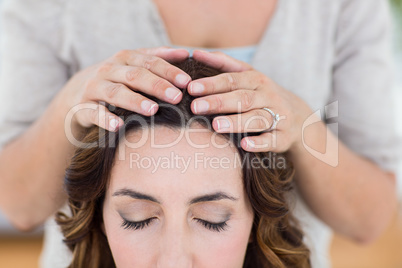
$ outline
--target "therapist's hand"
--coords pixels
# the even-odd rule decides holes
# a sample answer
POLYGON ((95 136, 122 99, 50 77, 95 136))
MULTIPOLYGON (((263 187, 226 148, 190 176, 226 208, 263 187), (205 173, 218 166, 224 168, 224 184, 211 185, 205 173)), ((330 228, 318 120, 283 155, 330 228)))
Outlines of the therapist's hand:
POLYGON ((86 128, 95 125, 110 131, 116 131, 124 122, 118 117, 109 111, 105 104, 109 104, 145 115, 150 116, 156 113, 158 109, 158 104, 142 95, 142 92, 172 104, 178 104, 182 98, 182 91, 177 88, 185 88, 191 80, 190 76, 180 69, 167 62, 185 60, 189 55, 188 51, 181 49, 175 49, 163 47, 149 49, 127 50, 120 51, 112 57, 98 64, 89 67, 74 75, 69 81, 62 91, 63 96, 70 109, 76 109, 72 122, 73 128, 86 128))
POLYGON ((216 76, 194 80, 188 86, 188 92, 192 95, 198 97, 192 102, 191 109, 196 114, 234 114, 225 116, 219 116, 214 119, 213 124, 214 130, 221 133, 260 132, 269 129, 273 122, 273 117, 269 112, 263 109, 265 107, 280 115, 280 119, 275 129, 255 136, 244 137, 240 143, 244 150, 255 152, 284 152, 301 145, 301 134, 303 123, 312 113, 310 107, 300 98, 277 84, 263 74, 255 70, 248 64, 232 58, 220 52, 208 52, 196 50, 192 56, 196 59, 225 73, 216 76))

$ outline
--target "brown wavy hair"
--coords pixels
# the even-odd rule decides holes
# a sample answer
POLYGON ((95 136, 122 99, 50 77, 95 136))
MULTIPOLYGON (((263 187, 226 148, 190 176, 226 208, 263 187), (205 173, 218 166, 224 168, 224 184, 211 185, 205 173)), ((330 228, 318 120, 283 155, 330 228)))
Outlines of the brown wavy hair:
MULTIPOLYGON (((107 267, 116 267, 105 235, 102 229, 103 220, 102 213, 103 202, 114 162, 117 145, 121 137, 130 131, 134 131, 142 127, 137 120, 151 124, 173 128, 182 128, 191 120, 211 129, 213 119, 216 115, 195 116, 190 109, 190 104, 194 98, 183 88, 183 100, 175 106, 176 110, 169 108, 169 105, 161 105, 157 113, 152 117, 143 116, 126 110, 109 106, 110 110, 125 120, 124 125, 116 132, 105 131, 95 126, 89 129, 82 142, 89 144, 97 142, 97 146, 88 146, 77 149, 65 174, 65 186, 69 199, 70 215, 60 212, 56 215, 56 221, 60 226, 65 238, 65 242, 72 252, 73 258, 69 267, 76 268, 107 267), (178 108, 182 115, 176 112, 178 108)), ((300 267, 305 268, 310 267, 310 252, 303 242, 303 234, 291 212, 286 197, 293 185, 294 169, 286 154, 260 153, 245 152, 240 146, 240 142, 243 137, 255 135, 260 133, 219 134, 231 141, 236 147, 242 162, 242 172, 244 188, 254 212, 254 220, 251 236, 251 241, 248 246, 243 267, 247 268, 268 267, 300 267), (270 163, 277 163, 284 159, 287 167, 257 168, 250 168, 252 162, 262 163, 268 159, 270 163)), ((188 73, 193 80, 220 74, 220 72, 190 58, 190 59, 174 64, 188 73)), ((151 96, 145 95, 159 104, 165 103, 151 96)))

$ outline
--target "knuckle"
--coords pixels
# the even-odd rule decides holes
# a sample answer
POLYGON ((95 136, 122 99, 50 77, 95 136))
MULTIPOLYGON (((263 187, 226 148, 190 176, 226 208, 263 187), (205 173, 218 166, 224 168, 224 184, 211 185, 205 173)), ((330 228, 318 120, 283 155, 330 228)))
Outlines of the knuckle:
POLYGON ((141 69, 142 68, 133 68, 129 70, 127 70, 125 75, 126 81, 130 82, 135 80, 142 76, 143 72, 141 69))
POLYGON ((216 82, 214 82, 219 80, 210 80, 212 81, 208 80, 211 79, 210 77, 209 79, 205 80, 204 79, 202 84, 206 87, 204 88, 207 88, 210 93, 208 94, 215 94, 219 93, 218 87, 216 82))
POLYGON ((85 90, 90 90, 88 91, 95 89, 97 85, 97 80, 92 78, 89 79, 85 82, 84 87, 85 90))
POLYGON ((226 84, 227 86, 230 90, 231 91, 236 90, 237 88, 238 83, 236 77, 232 74, 229 73, 225 75, 226 80, 226 84))
POLYGON ((165 67, 164 73, 165 77, 176 77, 176 75, 180 74, 180 70, 179 72, 175 67, 171 66, 170 66, 166 68, 165 67))
POLYGON ((241 106, 243 110, 248 110, 252 109, 254 101, 254 97, 255 93, 252 91, 246 90, 240 93, 241 106))
POLYGON ((131 94, 132 96, 129 97, 127 101, 130 108, 131 107, 136 107, 140 106, 141 98, 139 98, 138 94, 134 93, 134 94, 135 95, 131 94))
POLYGON ((227 74, 225 75, 227 86, 231 91, 235 90, 237 87, 237 82, 233 74, 227 74))
POLYGON ((118 94, 121 89, 122 89, 123 85, 119 84, 113 84, 109 86, 108 86, 106 90, 106 95, 109 100, 113 99, 118 94))
POLYGON ((143 68, 148 69, 148 70, 155 69, 160 63, 161 59, 157 57, 153 56, 146 56, 144 59, 143 64, 143 68))
POLYGON ((165 88, 167 88, 167 86, 165 86, 165 80, 161 79, 158 78, 157 80, 156 78, 152 85, 152 91, 155 92, 159 90, 161 90, 165 88))
POLYGON ((260 110, 256 110, 256 120, 255 124, 257 129, 267 129, 269 128, 271 123, 266 117, 266 115, 264 111, 260 110))
POLYGON ((98 67, 97 71, 97 75, 102 75, 106 73, 110 72, 113 67, 113 63, 109 62, 106 62, 102 64, 98 67))
POLYGON ((219 96, 215 96, 216 109, 215 107, 216 112, 220 113, 224 111, 224 104, 222 98, 219 96))
POLYGON ((269 86, 271 86, 273 82, 272 81, 271 79, 266 76, 262 74, 259 74, 257 82, 258 80, 259 84, 265 84, 269 86))
POLYGON ((126 50, 121 50, 114 55, 114 58, 120 59, 124 59, 127 58, 130 52, 131 51, 124 49, 126 50))
POLYGON ((269 128, 269 124, 266 119, 259 118, 256 123, 257 123, 257 129, 261 129, 262 130, 267 129, 269 128))

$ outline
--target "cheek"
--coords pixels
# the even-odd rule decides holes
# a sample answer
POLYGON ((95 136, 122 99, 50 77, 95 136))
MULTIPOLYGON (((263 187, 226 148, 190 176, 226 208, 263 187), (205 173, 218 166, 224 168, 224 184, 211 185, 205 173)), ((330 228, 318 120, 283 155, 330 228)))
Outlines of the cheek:
POLYGON ((204 240, 202 245, 196 253, 198 259, 203 265, 200 267, 222 267, 239 268, 243 267, 244 257, 248 244, 252 225, 252 221, 246 221, 242 222, 239 222, 232 224, 231 228, 222 234, 211 236, 211 239, 204 240))
POLYGON ((150 263, 152 262, 152 256, 150 255, 152 252, 154 238, 150 237, 150 232, 138 232, 130 230, 127 230, 121 227, 122 221, 121 217, 117 214, 104 212, 103 216, 104 220, 105 231, 107 238, 116 266, 120 268, 139 267, 150 267, 150 263))
MULTIPOLYGON (((191 246, 190 254, 194 265, 198 267, 221 268, 239 268, 243 267, 244 257, 248 243, 252 223, 246 222, 238 222, 232 224, 231 228, 224 232, 218 233, 206 231, 201 235, 196 231, 191 235, 194 243, 191 246)), ((157 250, 160 240, 160 236, 155 236, 152 234, 158 232, 139 232, 127 230, 120 227, 121 221, 107 217, 104 217, 106 233, 116 266, 120 268, 139 267, 152 267, 158 261, 157 250)))

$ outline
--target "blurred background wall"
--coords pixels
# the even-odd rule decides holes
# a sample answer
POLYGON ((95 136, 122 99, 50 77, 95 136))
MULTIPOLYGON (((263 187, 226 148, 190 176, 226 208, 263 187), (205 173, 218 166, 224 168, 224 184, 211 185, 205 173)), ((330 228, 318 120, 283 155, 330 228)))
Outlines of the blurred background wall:
MULTIPOLYGON (((394 24, 394 50, 396 69, 396 76, 397 82, 395 90, 396 111, 397 115, 395 124, 399 131, 402 137, 402 0, 391 0, 393 16, 394 24)), ((399 171, 400 177, 398 180, 398 188, 399 198, 402 208, 402 162, 399 166, 399 171)))
MULTIPOLYGON (((387 256, 395 257, 395 255, 400 256, 400 253, 395 253, 391 251, 396 249, 400 250, 402 247, 402 221, 397 221, 377 244, 368 249, 362 250, 357 246, 341 238, 335 237, 331 255, 334 260, 334 268, 383 267, 389 267, 384 263, 380 266, 373 266, 369 264, 370 257, 365 265, 360 259, 367 259, 371 254, 378 255, 384 250, 383 254, 384 262, 387 256), (355 255, 355 260, 349 256, 355 255)), ((35 261, 40 251, 41 240, 21 240, 21 238, 32 237, 40 237, 41 231, 31 234, 22 234, 15 230, 0 211, 0 267, 36 267, 37 265, 35 261), (20 265, 12 263, 2 262, 2 256, 8 255, 10 259, 26 258, 30 254, 26 251, 35 251, 31 254, 34 259, 32 266, 20 265), (21 256, 13 255, 12 250, 6 251, 13 246, 18 249, 21 249, 21 256), (10 241, 10 237, 14 239, 10 241), (17 237, 17 242, 14 241, 17 237)), ((395 124, 402 136, 402 0, 389 0, 392 5, 392 10, 394 22, 395 39, 394 40, 394 55, 396 67, 396 74, 397 84, 395 88, 395 98, 397 110, 395 111, 398 115, 395 124)), ((398 190, 401 203, 401 216, 402 214, 402 163, 401 161, 398 182, 398 190)), ((402 267, 402 262, 398 265, 392 267, 402 267)), ((0 33, 0 43, 1 41, 1 31, 0 33)))
MULTIPOLYGON (((0 211, 0 235, 9 234, 11 233, 15 233, 14 229, 13 229, 4 216, 1 212, 1 209, 0 211)), ((0 44, 2 39, 1 38, 1 33, 0 36, 0 44)), ((1 18, 0 20, 0 29, 1 27, 1 18)), ((2 1, 3 0, 0 0, 0 6, 2 2, 2 1)), ((1 58, 1 54, 0 56, 1 58)), ((0 67, 1 68, 1 65, 0 67)), ((0 70, 1 72, 1 69, 0 70)))

